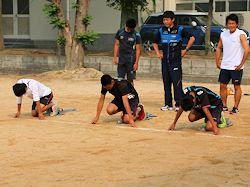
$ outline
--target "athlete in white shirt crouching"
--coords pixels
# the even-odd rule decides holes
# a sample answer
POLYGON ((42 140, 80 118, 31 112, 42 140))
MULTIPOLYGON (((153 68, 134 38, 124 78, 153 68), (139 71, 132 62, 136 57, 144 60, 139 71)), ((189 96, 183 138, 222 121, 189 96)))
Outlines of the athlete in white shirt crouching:
POLYGON ((20 117, 21 111, 22 98, 23 96, 24 95, 33 100, 32 108, 32 112, 31 113, 33 117, 37 117, 41 120, 45 118, 43 113, 48 110, 53 116, 56 112, 56 106, 53 102, 52 100, 53 98, 53 94, 50 88, 35 80, 31 79, 21 79, 17 81, 17 82, 13 87, 13 91, 17 98, 17 112, 15 116, 16 118, 20 117))

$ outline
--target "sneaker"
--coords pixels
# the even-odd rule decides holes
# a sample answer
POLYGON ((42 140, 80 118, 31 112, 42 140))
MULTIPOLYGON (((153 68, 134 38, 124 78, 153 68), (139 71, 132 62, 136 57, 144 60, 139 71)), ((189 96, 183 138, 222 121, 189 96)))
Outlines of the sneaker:
POLYGON ((138 119, 140 121, 144 120, 146 116, 144 109, 144 106, 140 103, 139 102, 138 107, 140 107, 141 110, 140 111, 138 114, 137 120, 138 119))
POLYGON ((171 106, 166 105, 160 108, 162 109, 160 110, 165 111, 169 110, 172 111, 173 109, 173 107, 171 106))
POLYGON ((175 107, 175 111, 177 112, 181 109, 179 107, 175 107))
POLYGON ((230 114, 235 114, 239 113, 239 111, 236 107, 232 107, 234 108, 230 111, 230 114))
POLYGON ((228 107, 227 106, 223 106, 223 111, 228 111, 228 107))

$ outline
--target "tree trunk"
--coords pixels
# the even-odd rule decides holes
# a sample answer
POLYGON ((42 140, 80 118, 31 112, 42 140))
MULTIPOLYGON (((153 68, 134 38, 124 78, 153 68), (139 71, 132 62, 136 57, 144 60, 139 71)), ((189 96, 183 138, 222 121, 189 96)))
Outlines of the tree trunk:
POLYGON ((123 28, 125 25, 127 19, 131 18, 135 19, 138 24, 138 11, 133 12, 129 11, 126 11, 128 10, 124 7, 122 7, 121 12, 121 17, 120 28, 123 28))
POLYGON ((3 29, 2 14, 2 1, 0 1, 0 50, 3 50, 4 48, 3 32, 3 30, 1 29, 3 29))
MULTIPOLYGON (((78 41, 77 40, 74 36, 75 36, 79 33, 83 33, 86 32, 86 26, 82 23, 83 18, 87 16, 88 12, 89 2, 89 0, 77 0, 78 7, 76 9, 75 20, 74 35, 71 31, 70 27, 69 20, 67 20, 67 24, 65 28, 63 30, 63 36, 66 38, 65 51, 66 60, 65 69, 68 70, 78 69, 84 66, 84 49, 82 43, 78 41)), ((58 14, 58 17, 63 20, 65 20, 65 16, 64 16, 62 7, 61 6, 61 0, 54 0, 54 3, 57 3, 60 8, 60 10, 58 14)))
POLYGON ((210 45, 211 41, 211 26, 213 15, 213 0, 209 0, 209 8, 208 17, 206 30, 205 37, 205 50, 206 54, 211 53, 211 43, 210 45))
MULTIPOLYGON (((77 0, 78 7, 76 11, 75 20, 74 36, 78 34, 79 33, 83 33, 87 31, 86 25, 83 24, 83 18, 85 18, 88 14, 89 0, 77 0)), ((70 66, 67 66, 68 69, 77 69, 83 67, 84 63, 84 49, 83 45, 74 38, 73 37, 71 52, 72 57, 71 59, 72 61, 70 66)))

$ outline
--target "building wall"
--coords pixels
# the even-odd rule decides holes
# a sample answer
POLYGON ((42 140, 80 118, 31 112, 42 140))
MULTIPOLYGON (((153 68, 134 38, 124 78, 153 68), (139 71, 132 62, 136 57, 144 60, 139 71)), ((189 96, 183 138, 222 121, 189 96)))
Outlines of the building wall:
MULTIPOLYGON (((226 16, 232 13, 234 13, 238 15, 240 19, 240 26, 250 31, 250 22, 248 21, 250 18, 250 0, 247 0, 247 6, 243 5, 244 4, 239 1, 233 0, 237 3, 237 7, 238 6, 246 7, 246 11, 229 11, 229 0, 214 0, 214 19, 220 23, 220 24, 225 25, 225 22, 226 16), (224 11, 218 12, 220 11, 215 11, 216 7, 216 2, 225 2, 225 11, 224 11)), ((195 8, 195 3, 208 3, 208 0, 176 0, 177 8, 178 6, 178 4, 185 4, 192 3, 192 9, 188 9, 191 10, 196 11, 195 8)))
POLYGON ((32 1, 30 0, 30 39, 33 40, 55 40, 55 39, 57 35, 57 29, 53 29, 53 26, 49 24, 48 19, 45 15, 42 10, 46 1, 44 0, 38 0, 32 1))

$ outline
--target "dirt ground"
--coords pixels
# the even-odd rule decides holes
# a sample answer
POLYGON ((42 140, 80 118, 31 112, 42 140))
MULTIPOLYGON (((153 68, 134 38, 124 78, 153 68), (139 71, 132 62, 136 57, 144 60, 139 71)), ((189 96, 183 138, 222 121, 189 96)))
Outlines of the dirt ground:
MULTIPOLYGON (((240 112, 237 116, 230 116, 227 112, 225 115, 233 121, 234 126, 222 130, 223 135, 217 136, 199 130, 202 121, 190 124, 187 120, 187 112, 182 116, 178 124, 177 131, 171 132, 166 130, 173 120, 175 112, 171 111, 164 112, 159 109, 163 102, 163 88, 161 80, 137 79, 136 88, 140 95, 141 101, 145 106, 146 110, 158 116, 158 117, 147 121, 137 122, 138 129, 130 127, 118 125, 119 114, 111 117, 107 115, 104 108, 98 125, 90 125, 90 121, 95 115, 97 101, 100 93, 100 84, 98 79, 88 78, 71 79, 49 74, 26 76, 28 78, 35 78, 53 89, 55 97, 61 107, 66 108, 76 108, 77 112, 68 113, 62 116, 48 117, 43 121, 30 117, 31 100, 26 97, 23 101, 22 115, 20 119, 13 119, 16 108, 15 98, 12 92, 12 86, 20 76, 0 75, 0 99, 1 103, 0 114, 0 186, 140 186, 148 186, 153 187, 164 186, 228 186, 232 187, 239 186, 250 186, 250 119, 249 114, 250 96, 243 96, 241 103, 240 112)), ((218 92, 218 85, 202 84, 218 92)), ((243 86, 244 93, 250 93, 250 86, 243 86)), ((232 107, 233 97, 229 96, 229 107, 232 107)), ((106 103, 110 102, 113 96, 107 95, 106 103)), ((194 84, 185 82, 185 86, 194 84)))

